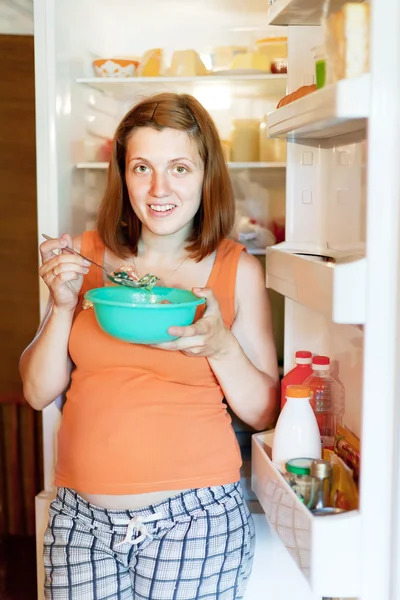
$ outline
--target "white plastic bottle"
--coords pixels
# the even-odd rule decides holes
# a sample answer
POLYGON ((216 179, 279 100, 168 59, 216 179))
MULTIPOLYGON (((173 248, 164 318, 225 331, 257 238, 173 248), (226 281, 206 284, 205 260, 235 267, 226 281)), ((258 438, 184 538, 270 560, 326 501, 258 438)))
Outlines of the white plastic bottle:
POLYGON ((303 457, 317 459, 321 458, 321 439, 317 421, 310 403, 310 388, 305 385, 288 385, 286 391, 286 402, 277 422, 274 435, 272 451, 272 460, 280 469, 287 460, 303 457))

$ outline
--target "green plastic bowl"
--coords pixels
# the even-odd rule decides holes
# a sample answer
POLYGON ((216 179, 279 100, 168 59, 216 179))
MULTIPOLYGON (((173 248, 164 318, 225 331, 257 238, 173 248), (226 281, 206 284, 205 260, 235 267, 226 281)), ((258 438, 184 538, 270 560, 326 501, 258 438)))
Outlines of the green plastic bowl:
POLYGON ((96 318, 101 329, 111 336, 126 342, 141 344, 158 344, 177 339, 166 332, 170 326, 188 326, 193 322, 197 306, 205 302, 205 298, 199 298, 188 290, 173 288, 154 287, 151 292, 119 286, 95 288, 85 293, 85 298, 93 304, 96 318), (164 300, 168 300, 172 304, 159 304, 164 300))

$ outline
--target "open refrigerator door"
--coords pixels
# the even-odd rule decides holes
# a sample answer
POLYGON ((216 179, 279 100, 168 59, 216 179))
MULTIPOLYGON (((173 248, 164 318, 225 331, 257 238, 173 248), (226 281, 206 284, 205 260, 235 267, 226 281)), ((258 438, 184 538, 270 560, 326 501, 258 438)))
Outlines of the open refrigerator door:
POLYGON ((400 522, 393 503, 398 496, 399 462, 397 441, 399 428, 398 400, 399 254, 399 174, 396 165, 399 158, 399 77, 396 65, 400 57, 399 32, 399 7, 394 1, 359 3, 278 0, 270 2, 269 22, 288 26, 288 92, 293 94, 267 117, 270 135, 287 138, 286 242, 268 248, 266 256, 267 286, 285 296, 285 374, 293 367, 296 350, 309 350, 314 354, 329 356, 345 389, 345 411, 342 423, 361 439, 360 503, 357 508, 321 518, 309 511, 271 460, 272 432, 253 436, 253 486, 270 523, 318 598, 396 599, 396 541, 400 522))

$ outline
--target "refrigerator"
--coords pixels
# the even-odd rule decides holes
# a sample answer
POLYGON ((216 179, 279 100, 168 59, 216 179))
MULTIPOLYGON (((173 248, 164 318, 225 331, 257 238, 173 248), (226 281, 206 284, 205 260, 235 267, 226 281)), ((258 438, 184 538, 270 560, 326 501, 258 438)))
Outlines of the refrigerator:
MULTIPOLYGON (((347 395, 344 422, 361 440, 360 509, 324 518, 313 517, 279 479, 266 450, 271 433, 255 434, 243 478, 257 531, 256 557, 245 600, 320 600, 326 598, 393 600, 400 598, 399 563, 399 410, 398 406, 400 223, 400 5, 397 0, 371 0, 370 72, 325 87, 283 108, 275 109, 280 97, 316 80, 313 49, 321 44, 323 0, 147 0, 144 4, 135 0, 34 0, 36 90, 38 231, 53 236, 66 232, 76 234, 91 227, 105 181, 107 161, 98 158, 118 119, 138 98, 163 90, 194 93, 215 118, 222 139, 229 138, 234 119, 262 119, 265 115, 269 136, 286 140, 286 161, 227 161, 235 183, 240 173, 267 191, 264 208, 272 219, 286 218, 285 241, 252 251, 265 259, 266 285, 284 305, 282 367, 285 374, 293 365, 295 350, 303 349, 330 356, 347 395), (162 48, 167 63, 176 50, 195 49, 208 69, 213 65, 215 48, 252 48, 267 37, 288 37, 288 73, 272 74, 259 69, 223 69, 213 75, 167 75, 101 78, 94 75, 92 63, 95 58, 139 56, 151 48, 162 48), (330 255, 336 262, 323 262, 313 255, 330 255)), ((39 600, 43 599, 42 539, 47 520, 48 504, 54 496, 54 467, 56 460, 56 441, 63 399, 59 398, 43 411, 45 489, 36 497, 36 511, 39 600)), ((42 314, 49 296, 41 281, 40 296, 42 314)), ((337 10, 344 2, 331 0, 337 10)))

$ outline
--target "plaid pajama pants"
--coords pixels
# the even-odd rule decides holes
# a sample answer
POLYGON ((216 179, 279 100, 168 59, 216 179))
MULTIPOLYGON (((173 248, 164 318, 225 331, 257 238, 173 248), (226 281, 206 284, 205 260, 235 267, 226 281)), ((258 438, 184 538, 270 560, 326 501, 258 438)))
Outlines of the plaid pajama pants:
POLYGON ((189 490, 166 500, 134 511, 107 510, 90 504, 72 490, 60 487, 56 499, 51 503, 49 522, 44 538, 45 598, 51 600, 236 600, 242 599, 251 570, 255 540, 253 520, 243 499, 240 483, 189 490))

